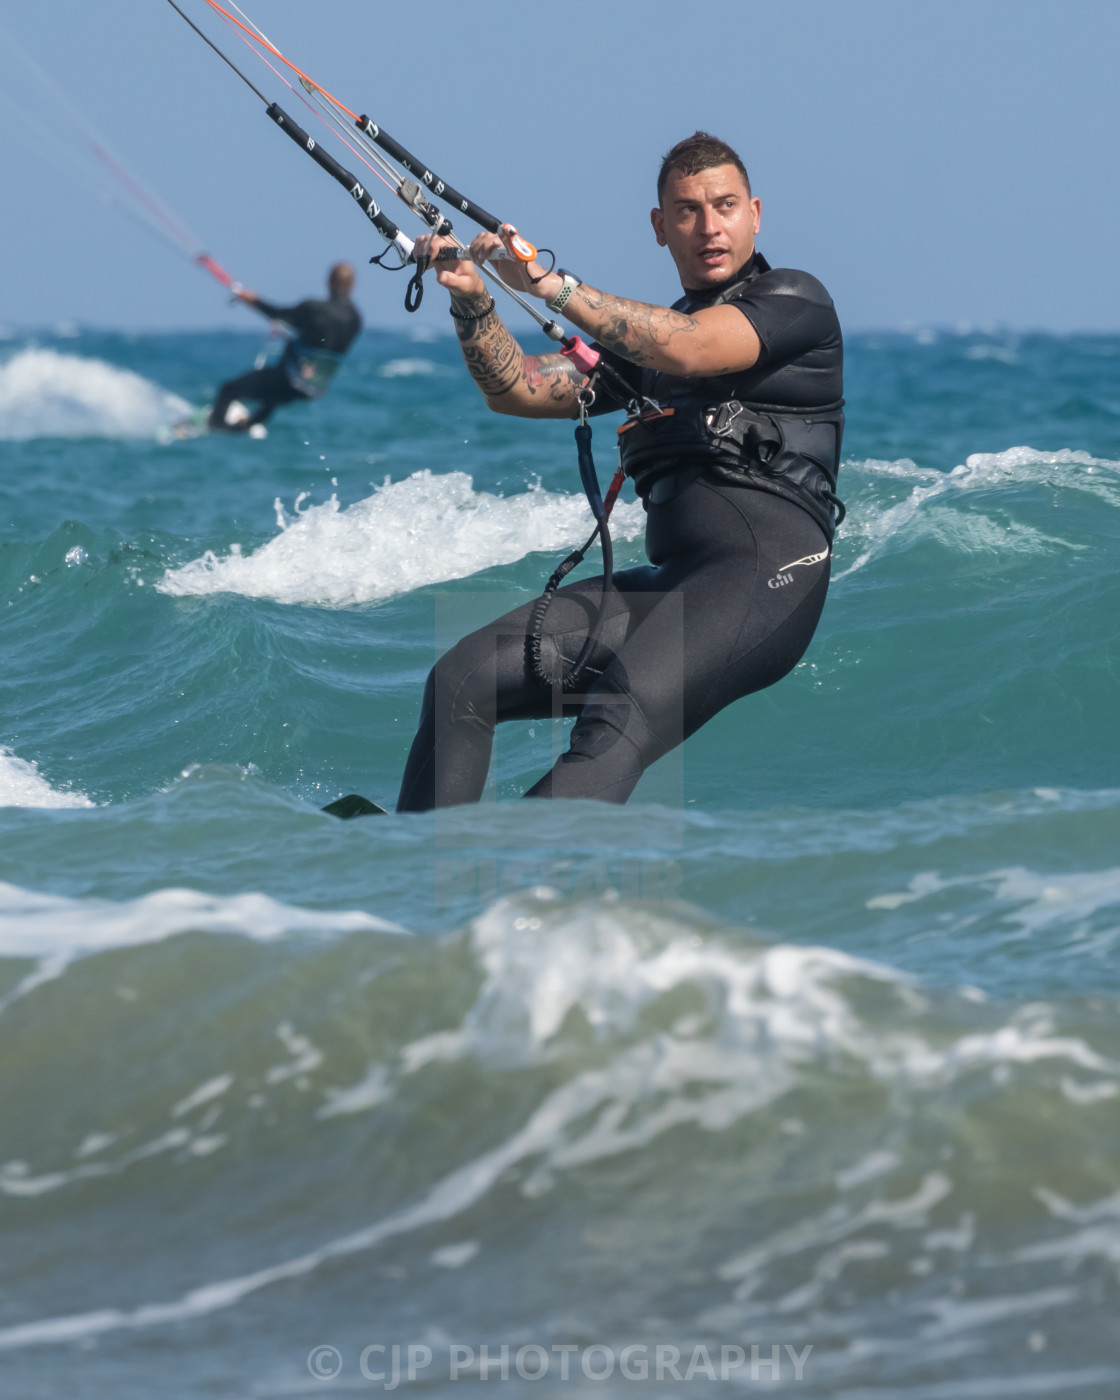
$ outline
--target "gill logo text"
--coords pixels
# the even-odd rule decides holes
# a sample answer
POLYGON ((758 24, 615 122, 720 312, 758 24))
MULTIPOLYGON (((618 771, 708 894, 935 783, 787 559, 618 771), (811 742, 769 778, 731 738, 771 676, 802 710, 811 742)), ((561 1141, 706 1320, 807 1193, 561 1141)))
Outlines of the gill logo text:
POLYGON ((794 578, 789 571, 796 567, 813 565, 821 562, 829 557, 830 550, 826 550, 806 556, 781 567, 778 573, 767 581, 767 586, 771 589, 777 589, 794 582, 794 578))

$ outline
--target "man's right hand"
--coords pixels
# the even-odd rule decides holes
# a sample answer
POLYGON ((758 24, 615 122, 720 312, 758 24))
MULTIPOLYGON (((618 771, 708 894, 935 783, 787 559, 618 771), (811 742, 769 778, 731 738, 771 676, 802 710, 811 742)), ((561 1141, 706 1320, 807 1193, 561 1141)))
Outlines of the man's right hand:
MULTIPOLYGON (((462 258, 432 263, 438 283, 455 296, 465 298, 485 294, 485 286, 473 259, 465 253, 462 258)), ((433 235, 423 235, 416 239, 414 255, 417 259, 425 255, 433 258, 442 249, 456 247, 450 238, 433 235)), ((469 252, 473 254, 477 243, 487 235, 479 235, 471 246, 469 252)), ((481 257, 485 257, 485 252, 481 250, 481 257)))

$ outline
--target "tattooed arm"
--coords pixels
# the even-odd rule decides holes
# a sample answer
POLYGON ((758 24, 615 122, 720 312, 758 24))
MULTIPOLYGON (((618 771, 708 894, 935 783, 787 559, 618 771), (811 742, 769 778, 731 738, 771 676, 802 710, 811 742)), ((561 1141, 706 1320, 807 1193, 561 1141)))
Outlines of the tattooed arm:
POLYGON ((527 356, 499 317, 487 291, 476 293, 452 292, 451 311, 464 362, 492 411, 522 417, 570 418, 576 413, 578 391, 586 379, 567 358, 558 353, 527 356))
MULTIPOLYGON (((452 294, 450 308, 463 359, 471 375, 493 411, 509 415, 539 418, 570 418, 576 415, 579 389, 587 380, 562 354, 526 355, 498 314, 494 302, 475 265, 468 256, 460 260, 435 264, 436 279, 452 294)), ((426 236, 417 240, 417 253, 434 253, 449 240, 426 236)), ((495 241, 488 235, 479 235, 474 244, 484 240, 495 241)), ((480 261, 490 249, 489 244, 479 254, 480 261)))
MULTIPOLYGON (((761 343, 750 321, 732 305, 714 306, 687 314, 663 307, 616 297, 584 284, 575 290, 564 308, 564 316, 593 339, 636 365, 682 377, 715 376, 737 372, 755 365, 761 352, 761 343)), ((562 278, 552 273, 539 285, 547 297, 554 297, 561 290, 562 278)))
MULTIPOLYGON (((664 307, 616 297, 585 284, 575 289, 564 309, 564 316, 589 337, 634 364, 677 376, 702 377, 733 373, 754 366, 761 353, 761 342, 749 320, 732 305, 713 306, 687 314, 664 307)), ((543 299, 555 298, 563 285, 560 273, 547 273, 537 262, 526 265, 510 261, 502 264, 502 276, 521 292, 543 299)), ((502 248, 500 237, 485 233, 477 236, 470 248, 477 260, 502 248)), ((529 397, 522 388, 517 400, 522 406, 503 410, 541 416, 540 410, 523 406, 529 397)), ((473 269, 477 293, 476 309, 489 304, 482 283, 473 269)), ((560 358, 550 354, 535 361, 533 365, 554 369, 560 358)), ((450 274, 440 273, 438 278, 455 293, 450 274)))

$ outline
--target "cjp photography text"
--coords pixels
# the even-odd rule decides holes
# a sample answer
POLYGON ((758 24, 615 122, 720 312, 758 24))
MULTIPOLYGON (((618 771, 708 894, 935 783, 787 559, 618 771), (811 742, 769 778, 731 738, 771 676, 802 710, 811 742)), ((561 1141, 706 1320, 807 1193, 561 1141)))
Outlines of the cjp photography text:
POLYGON ((497 1382, 523 1381, 600 1382, 619 1378, 632 1381, 676 1382, 706 1380, 771 1384, 803 1380, 812 1344, 797 1348, 789 1344, 698 1344, 681 1346, 665 1343, 636 1343, 618 1347, 601 1344, 583 1346, 573 1343, 503 1345, 451 1343, 436 1349, 422 1343, 366 1345, 348 1366, 340 1350, 327 1344, 313 1348, 306 1361, 310 1375, 327 1384, 347 1371, 388 1392, 404 1384, 437 1380, 497 1382))

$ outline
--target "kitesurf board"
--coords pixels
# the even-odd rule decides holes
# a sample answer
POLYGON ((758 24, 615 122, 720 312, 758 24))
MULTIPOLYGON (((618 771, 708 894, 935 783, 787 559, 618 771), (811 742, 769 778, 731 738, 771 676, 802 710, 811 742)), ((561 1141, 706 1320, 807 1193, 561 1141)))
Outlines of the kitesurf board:
MULTIPOLYGON (((160 428, 156 435, 158 441, 162 443, 191 439, 206 435, 210 432, 208 421, 210 410, 206 408, 198 408, 191 413, 160 428)), ((249 410, 239 401, 233 400, 227 410, 225 423, 234 428, 249 417, 249 410)), ((267 428, 262 424, 255 424, 245 434, 257 441, 267 437, 267 428)))
POLYGON ((335 816, 343 820, 347 820, 366 815, 383 815, 387 814, 386 810, 359 794, 349 794, 329 804, 321 809, 325 813, 335 816))
POLYGON ((173 421, 157 429, 156 437, 159 442, 166 443, 203 436, 209 431, 207 423, 209 410, 204 408, 195 410, 192 414, 173 421))

